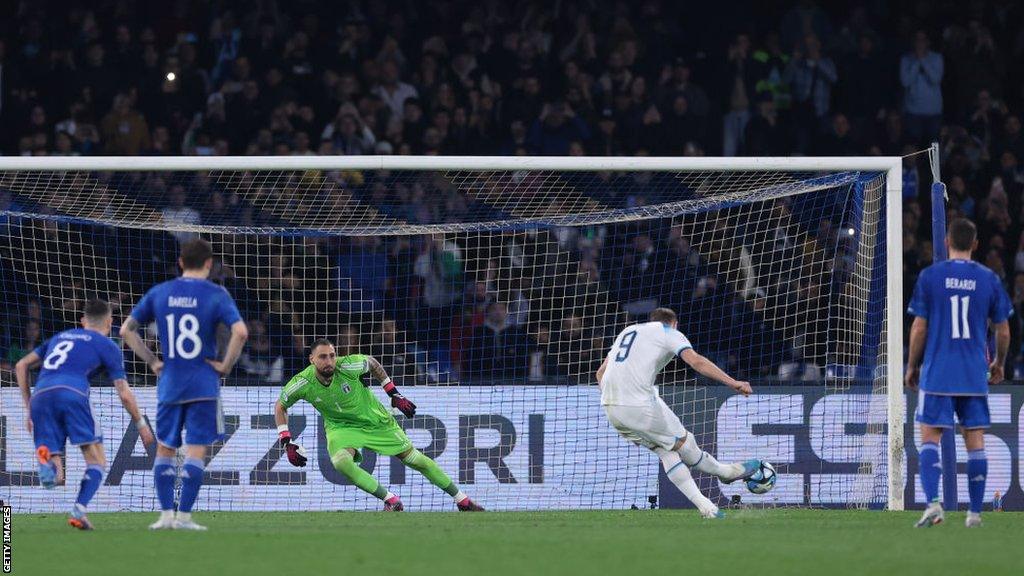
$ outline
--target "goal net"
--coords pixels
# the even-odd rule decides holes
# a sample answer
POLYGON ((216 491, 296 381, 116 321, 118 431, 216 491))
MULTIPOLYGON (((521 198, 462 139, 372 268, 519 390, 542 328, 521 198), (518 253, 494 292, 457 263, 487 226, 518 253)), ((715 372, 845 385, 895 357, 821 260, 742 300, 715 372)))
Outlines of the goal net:
MULTIPOLYGON (((42 164, 0 172, 0 349, 4 351, 0 398, 0 496, 20 513, 64 510, 84 467, 75 447, 68 445, 67 486, 50 492, 37 488, 33 448, 11 367, 19 355, 78 321, 85 300, 98 295, 114 304, 116 329, 148 287, 175 276, 178 243, 198 235, 213 242, 216 257, 212 278, 234 295, 251 333, 240 361, 222 389, 227 438, 214 448, 198 510, 374 510, 381 504, 358 490, 330 465, 321 420, 307 403, 292 408, 290 429, 311 455, 309 467, 292 468, 277 447, 272 407, 285 381, 308 364, 308 347, 317 337, 333 339, 340 353, 372 353, 419 409, 415 418, 396 417, 417 447, 440 464, 464 490, 490 509, 615 508, 688 505, 662 473, 656 456, 618 437, 601 411, 594 375, 616 334, 660 305, 674 309, 696 350, 754 387, 754 396, 740 397, 674 361, 658 379, 662 395, 703 448, 725 462, 757 457, 773 462, 780 474, 776 489, 761 497, 698 473, 700 489, 724 506, 737 495, 749 505, 898 507, 902 451, 902 394, 889 386, 900 370, 888 365, 892 325, 901 279, 887 272, 887 180, 883 162, 834 163, 827 169, 780 160, 773 166, 708 167, 683 159, 581 159, 567 169, 554 169, 552 159, 501 159, 491 166, 454 159, 297 159, 121 159, 84 159, 58 170, 42 164)), ((90 397, 105 439, 109 470, 93 510, 156 510, 149 455, 104 374, 98 374, 90 397)), ((363 465, 414 510, 453 510, 450 499, 396 459, 365 452, 363 465)), ((146 413, 155 418, 155 379, 126 349, 128 375, 146 413)), ((143 334, 155 346, 152 325, 143 334)))

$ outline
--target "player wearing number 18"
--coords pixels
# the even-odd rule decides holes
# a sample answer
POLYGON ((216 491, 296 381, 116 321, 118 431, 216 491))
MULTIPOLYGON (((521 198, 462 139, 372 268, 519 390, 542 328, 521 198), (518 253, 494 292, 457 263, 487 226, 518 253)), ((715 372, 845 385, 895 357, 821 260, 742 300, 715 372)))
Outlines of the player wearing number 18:
POLYGON ((954 412, 961 427, 968 453, 967 469, 970 506, 966 521, 967 527, 980 526, 988 464, 984 448, 984 430, 991 425, 987 398, 988 384, 1001 382, 1010 338, 1008 318, 1013 312, 1012 304, 999 279, 993 271, 971 260, 971 254, 977 247, 977 228, 970 221, 963 218, 951 221, 946 240, 950 259, 929 266, 919 275, 908 310, 915 318, 911 327, 906 384, 911 389, 920 388, 915 419, 920 424, 922 444, 919 453, 921 485, 929 505, 916 526, 923 527, 937 525, 943 521, 944 515, 938 496, 940 470, 938 446, 943 430, 954 426, 954 412), (992 363, 988 364, 987 336, 990 323, 996 333, 996 349, 992 363))
POLYGON ((157 376, 157 456, 154 463, 154 483, 162 511, 159 520, 149 528, 201 530, 206 529, 192 521, 191 512, 202 483, 207 447, 221 438, 225 430, 220 403, 220 377, 230 373, 248 336, 247 329, 232 298, 224 288, 207 280, 213 261, 212 246, 202 238, 183 243, 179 263, 183 271, 182 276, 155 286, 144 295, 122 327, 121 336, 137 356, 144 361, 157 376), (178 474, 175 469, 175 453, 182 444, 182 429, 186 429, 187 458, 182 469, 182 485, 176 514, 174 499, 174 485, 178 474), (137 328, 156 321, 162 360, 158 358, 141 339, 137 328), (218 324, 230 326, 231 335, 223 359, 217 360, 216 329, 218 324))

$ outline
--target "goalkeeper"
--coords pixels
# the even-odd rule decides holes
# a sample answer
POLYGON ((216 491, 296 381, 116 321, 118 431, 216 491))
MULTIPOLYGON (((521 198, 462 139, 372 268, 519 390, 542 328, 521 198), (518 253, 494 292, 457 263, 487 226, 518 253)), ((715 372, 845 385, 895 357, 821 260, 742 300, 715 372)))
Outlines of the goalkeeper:
POLYGON ((275 406, 275 418, 281 444, 286 450, 289 462, 297 467, 305 466, 307 461, 302 447, 292 441, 287 422, 287 409, 300 399, 309 402, 323 417, 328 451, 334 468, 350 479, 355 486, 385 502, 384 511, 402 511, 404 507, 398 496, 389 491, 358 465, 362 458, 359 449, 365 448, 386 456, 397 456, 406 465, 422 474, 433 484, 452 496, 460 511, 484 511, 465 495, 435 462, 415 448, 395 419, 362 382, 361 376, 368 372, 379 381, 391 400, 391 405, 410 418, 415 415, 416 405, 401 395, 378 361, 374 357, 358 354, 337 357, 335 348, 329 340, 321 339, 312 344, 310 356, 311 365, 293 377, 283 389, 275 406))

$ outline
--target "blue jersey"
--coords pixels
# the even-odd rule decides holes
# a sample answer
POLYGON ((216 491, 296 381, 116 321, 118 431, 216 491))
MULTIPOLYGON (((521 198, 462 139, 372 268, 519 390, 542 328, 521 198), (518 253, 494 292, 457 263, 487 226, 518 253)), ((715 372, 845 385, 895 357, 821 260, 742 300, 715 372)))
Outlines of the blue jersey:
POLYGON ((33 351, 42 359, 42 366, 35 387, 36 393, 53 388, 68 388, 88 397, 90 376, 104 368, 112 380, 125 379, 124 359, 120 347, 109 338, 93 330, 79 328, 63 331, 33 351))
POLYGON ((156 320, 164 366, 157 383, 159 403, 177 403, 219 398, 220 375, 205 361, 217 358, 216 329, 220 323, 230 326, 241 319, 236 303, 224 288, 207 280, 191 278, 179 278, 151 287, 130 315, 143 326, 156 320))
POLYGON ((965 260, 949 260, 934 264, 922 271, 917 281, 908 311, 912 315, 924 318, 929 322, 920 381, 920 389, 930 394, 959 395, 985 395, 988 391, 987 376, 988 360, 987 345, 988 321, 999 323, 1006 321, 1013 311, 1011 302, 999 279, 991 270, 976 262, 965 260))

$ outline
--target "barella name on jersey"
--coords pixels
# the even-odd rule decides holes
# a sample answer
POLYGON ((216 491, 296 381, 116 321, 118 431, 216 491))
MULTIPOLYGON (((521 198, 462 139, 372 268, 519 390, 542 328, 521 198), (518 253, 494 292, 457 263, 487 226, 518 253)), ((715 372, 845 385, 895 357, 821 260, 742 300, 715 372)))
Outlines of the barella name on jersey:
POLYGON ((196 297, 186 296, 168 296, 167 302, 167 306, 171 308, 198 308, 198 302, 196 297))
POLYGON ((976 280, 972 279, 967 279, 947 277, 945 280, 945 288, 947 289, 971 291, 976 291, 976 280))

